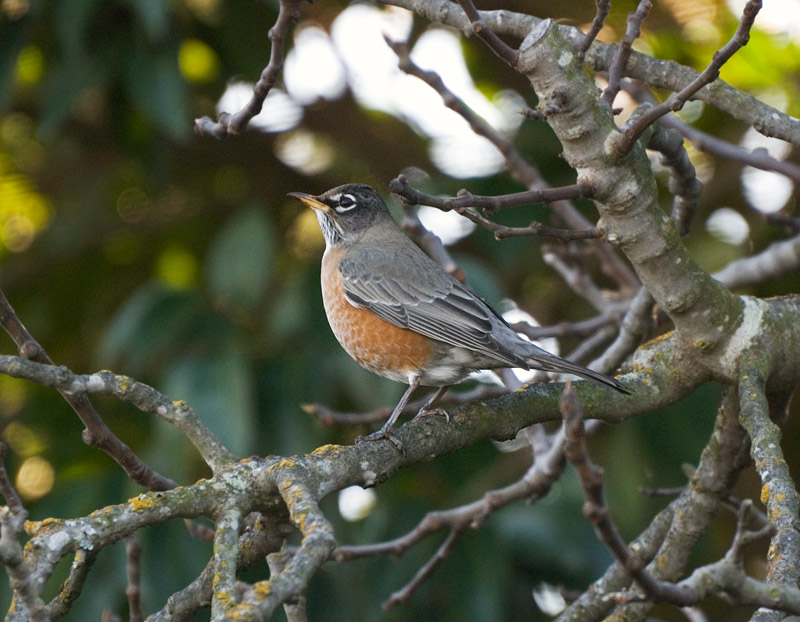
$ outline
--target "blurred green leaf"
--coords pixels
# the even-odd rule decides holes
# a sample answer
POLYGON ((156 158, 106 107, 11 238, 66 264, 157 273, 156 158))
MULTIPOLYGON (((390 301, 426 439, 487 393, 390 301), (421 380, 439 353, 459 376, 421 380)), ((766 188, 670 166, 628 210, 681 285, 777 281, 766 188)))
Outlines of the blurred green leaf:
POLYGON ((164 36, 167 30, 169 22, 169 16, 171 8, 171 3, 165 0, 130 0, 129 5, 135 13, 140 23, 150 39, 154 41, 164 36))
POLYGON ((70 0, 70 2, 59 2, 53 4, 54 20, 54 28, 65 56, 72 56, 81 51, 83 44, 91 29, 91 20, 95 15, 102 0, 70 0))
POLYGON ((70 116, 74 109, 75 103, 88 88, 102 84, 106 79, 106 66, 93 56, 77 55, 69 59, 62 59, 56 62, 46 75, 42 97, 42 112, 39 123, 39 133, 46 138, 52 136, 70 116))
POLYGON ((214 300, 225 307, 235 309, 251 310, 261 302, 265 293, 268 277, 271 273, 275 255, 276 237, 263 206, 253 206, 240 212, 220 231, 212 242, 206 260, 207 286, 214 300))
POLYGON ((164 391, 173 398, 186 400, 195 410, 201 418, 229 449, 240 455, 247 455, 254 452, 255 407, 254 386, 248 361, 242 348, 229 341, 222 349, 213 351, 204 357, 192 356, 181 359, 167 369, 164 391))
POLYGON ((22 30, 19 26, 12 23, 7 20, 0 20, 0 110, 6 110, 12 99, 18 54, 23 45, 24 41, 22 30))
POLYGON ((140 41, 134 48, 122 75, 129 96, 138 109, 145 114, 152 123, 163 130, 173 139, 183 139, 189 135, 191 124, 185 83, 179 69, 177 59, 177 49, 160 49, 155 53, 140 41))
POLYGON ((136 375, 143 372, 165 353, 176 350, 186 343, 188 337, 195 329, 202 317, 198 310, 199 298, 191 292, 171 290, 159 284, 150 283, 144 286, 131 296, 110 322, 98 349, 98 356, 103 366, 122 365, 127 373, 136 375))

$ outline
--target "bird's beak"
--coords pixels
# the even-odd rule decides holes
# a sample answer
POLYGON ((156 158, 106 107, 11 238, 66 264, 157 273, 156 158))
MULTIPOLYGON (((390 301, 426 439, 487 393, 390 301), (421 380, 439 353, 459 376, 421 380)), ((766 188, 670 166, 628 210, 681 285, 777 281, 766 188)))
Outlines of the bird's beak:
POLYGON ((290 192, 287 196, 297 199, 307 206, 317 211, 320 211, 326 213, 330 211, 330 207, 326 204, 322 202, 314 196, 306 193, 296 192, 290 192))

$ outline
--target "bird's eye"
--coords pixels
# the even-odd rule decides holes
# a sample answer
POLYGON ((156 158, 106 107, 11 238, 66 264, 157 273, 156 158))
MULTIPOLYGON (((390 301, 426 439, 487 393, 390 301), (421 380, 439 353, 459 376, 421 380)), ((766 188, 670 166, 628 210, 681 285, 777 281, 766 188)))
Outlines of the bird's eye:
POLYGON ((356 203, 355 199, 352 195, 346 194, 340 197, 336 209, 339 212, 343 212, 348 211, 356 207, 356 203))

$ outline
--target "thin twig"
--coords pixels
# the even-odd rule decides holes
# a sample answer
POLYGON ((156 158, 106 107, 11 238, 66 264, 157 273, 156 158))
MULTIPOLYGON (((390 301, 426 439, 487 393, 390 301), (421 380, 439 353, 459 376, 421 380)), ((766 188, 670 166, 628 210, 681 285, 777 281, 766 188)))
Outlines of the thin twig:
POLYGON ((564 241, 601 238, 602 234, 594 227, 580 230, 559 229, 546 226, 539 222, 533 220, 528 227, 511 227, 498 224, 481 215, 472 207, 481 207, 487 212, 492 213, 508 207, 535 203, 561 201, 567 198, 584 198, 590 195, 589 189, 584 185, 575 185, 558 188, 528 191, 498 196, 477 196, 463 190, 455 197, 442 197, 425 194, 412 187, 404 175, 400 175, 389 184, 391 191, 409 203, 426 205, 446 211, 453 210, 482 227, 494 233, 496 239, 503 239, 516 236, 537 236, 550 237, 564 241))
POLYGON ((676 225, 679 234, 683 237, 689 234, 693 218, 699 205, 699 200, 703 190, 703 185, 698 178, 694 167, 683 144, 683 137, 678 131, 663 128, 662 123, 656 123, 652 126, 654 130, 648 142, 647 147, 661 153, 660 162, 668 169, 670 177, 669 189, 674 196, 673 208, 671 216, 676 225))
MULTIPOLYGON (((146 464, 123 442, 110 430, 93 406, 85 392, 75 392, 59 389, 61 395, 74 410, 85 426, 82 436, 84 443, 102 449, 119 464, 133 481, 151 490, 165 490, 173 488, 177 485, 174 481, 161 475, 146 464)), ((0 290, 0 323, 17 346, 21 357, 44 365, 55 365, 44 349, 27 330, 19 319, 4 294, 0 290)))
POLYGON ((487 123, 459 98, 450 91, 436 72, 423 70, 411 60, 407 44, 403 42, 396 42, 386 38, 386 43, 398 57, 398 67, 405 73, 418 78, 427 84, 437 92, 446 106, 461 116, 469 125, 472 131, 490 141, 503 156, 509 170, 529 181, 538 177, 521 155, 515 148, 510 140, 487 123))
POLYGON ((640 36, 642 23, 646 18, 652 7, 650 0, 641 0, 636 11, 628 14, 627 21, 627 30, 621 42, 616 55, 609 68, 608 74, 608 84, 601 99, 609 108, 613 108, 613 102, 620 89, 620 83, 628 60, 631 54, 633 42, 640 36))
MULTIPOLYGON (((391 412, 391 408, 381 408, 365 413, 356 413, 335 411, 320 404, 302 404, 301 409, 325 425, 332 426, 344 426, 367 425, 385 421, 391 412)), ((450 391, 443 396, 439 403, 448 404, 457 404, 468 403, 473 401, 494 398, 505 394, 509 391, 500 386, 482 384, 471 390, 467 391, 450 391)), ((417 413, 427 400, 427 395, 424 399, 411 401, 405 407, 403 414, 408 415, 417 413)))
POLYGON ((401 589, 392 594, 383 604, 383 609, 388 611, 403 603, 408 601, 415 591, 431 576, 433 572, 449 555, 463 531, 463 529, 452 529, 447 537, 434 554, 417 572, 411 581, 410 581, 401 589))
POLYGON ((459 4, 470 21, 473 33, 481 39, 489 48, 492 52, 507 63, 511 68, 515 66, 519 55, 518 51, 510 47, 506 44, 488 27, 486 23, 481 17, 471 0, 458 0, 459 4))
POLYGON ((800 166, 790 162, 780 160, 771 156, 767 150, 763 148, 756 149, 751 151, 732 144, 685 124, 676 117, 669 115, 661 118, 661 124, 682 134, 698 151, 715 155, 736 161, 761 170, 774 172, 784 175, 800 185, 800 166))
POLYGON ((580 59, 583 60, 592 43, 602 29, 606 18, 609 12, 611 4, 611 0, 596 0, 596 12, 589 30, 582 41, 578 50, 580 59))
POLYGON ((144 619, 141 601, 141 590, 140 581, 141 575, 140 560, 141 548, 135 534, 125 537, 125 546, 127 558, 127 576, 128 584, 125 591, 129 606, 129 622, 140 622, 144 619))
POLYGON ((297 21, 302 0, 280 0, 278 17, 274 25, 269 31, 269 38, 271 42, 271 48, 270 59, 253 89, 253 95, 245 107, 233 114, 226 112, 220 113, 216 122, 206 116, 195 120, 195 132, 200 135, 223 138, 230 134, 238 134, 245 129, 251 119, 261 111, 264 101, 275 82, 283 67, 284 61, 283 52, 285 39, 291 24, 297 21))
POLYGON ((395 179, 391 181, 389 187, 392 192, 404 198, 411 205, 427 205, 445 211, 457 210, 465 208, 479 208, 488 213, 493 214, 503 209, 511 207, 544 203, 552 203, 557 201, 592 198, 592 188, 586 184, 576 184, 553 188, 548 187, 502 195, 475 195, 465 189, 460 190, 455 197, 430 195, 415 189, 404 175, 400 175, 395 179))
POLYGON ((715 81, 719 76, 720 69, 735 53, 749 41, 749 33, 762 4, 760 0, 749 0, 745 7, 736 32, 726 45, 712 55, 712 59, 706 69, 680 91, 674 94, 664 102, 650 109, 625 128, 623 133, 615 145, 617 157, 623 157, 629 153, 633 146, 651 124, 668 113, 681 110, 686 102, 701 89, 715 81))
POLYGON ((466 281, 466 273, 455 261, 447 250, 441 239, 424 226, 417 213, 416 204, 410 204, 403 196, 395 195, 403 211, 402 228, 413 236, 417 242, 433 260, 438 263, 455 278, 462 282, 466 281))
POLYGON ((624 313, 624 305, 604 310, 602 314, 600 314, 588 319, 575 322, 562 322, 547 326, 533 326, 525 322, 512 323, 511 326, 515 331, 523 334, 535 341, 557 337, 585 337, 593 334, 604 327, 619 322, 624 313))
POLYGON ((34 580, 31 569, 25 559, 20 541, 23 534, 25 521, 28 515, 20 497, 9 478, 5 466, 6 445, 0 442, 0 493, 5 498, 6 504, 0 508, 0 562, 5 568, 8 575, 9 583, 15 597, 17 607, 22 606, 27 610, 26 619, 36 622, 44 622, 51 619, 47 614, 41 598, 41 590, 34 580))
POLYGON ((602 237, 602 233, 595 227, 581 230, 558 229, 546 226, 537 221, 532 221, 528 227, 511 227, 498 224, 482 216, 475 210, 468 208, 458 208, 457 212, 480 226, 492 232, 497 240, 521 236, 537 236, 553 238, 565 242, 576 240, 597 239, 602 237))

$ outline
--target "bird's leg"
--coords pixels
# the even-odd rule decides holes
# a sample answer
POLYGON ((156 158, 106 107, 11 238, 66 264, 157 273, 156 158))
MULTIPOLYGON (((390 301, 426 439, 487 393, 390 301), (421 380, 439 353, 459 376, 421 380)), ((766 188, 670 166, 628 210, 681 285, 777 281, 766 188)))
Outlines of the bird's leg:
POLYGON ((392 430, 397 420, 404 409, 413 392, 417 389, 420 383, 420 376, 411 376, 409 386, 385 423, 380 430, 369 435, 356 437, 356 442, 387 439, 396 445, 401 452, 403 451, 402 443, 392 434, 392 430))
POLYGON ((447 422, 449 423, 449 416, 447 412, 441 408, 433 408, 434 404, 446 393, 450 386, 446 386, 439 387, 425 403, 420 409, 412 421, 416 421, 418 419, 426 416, 439 414, 445 417, 447 422))

